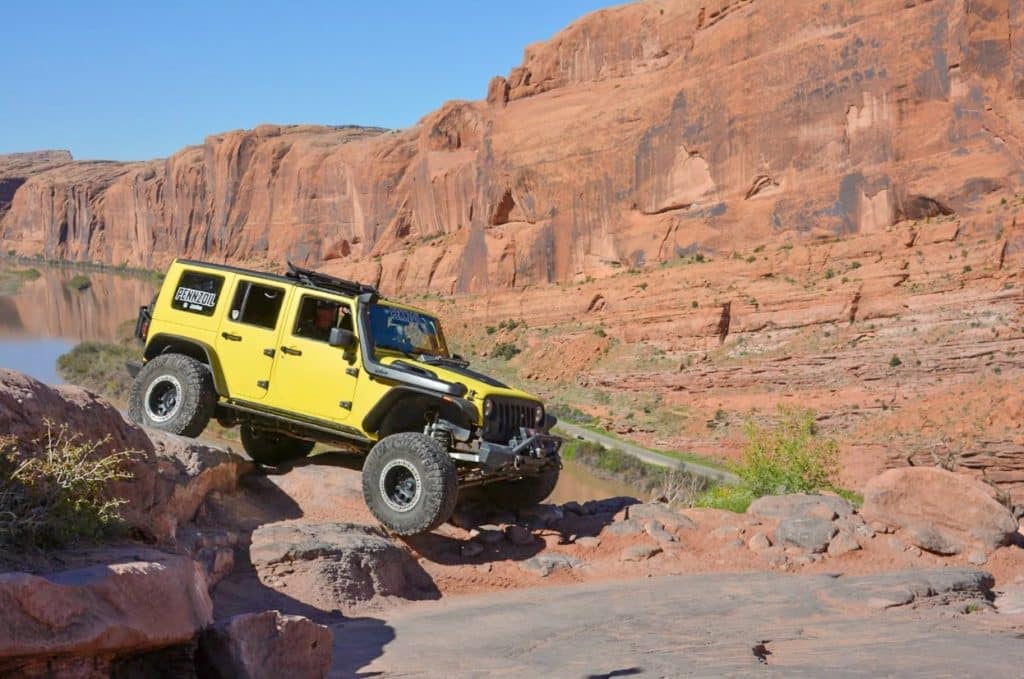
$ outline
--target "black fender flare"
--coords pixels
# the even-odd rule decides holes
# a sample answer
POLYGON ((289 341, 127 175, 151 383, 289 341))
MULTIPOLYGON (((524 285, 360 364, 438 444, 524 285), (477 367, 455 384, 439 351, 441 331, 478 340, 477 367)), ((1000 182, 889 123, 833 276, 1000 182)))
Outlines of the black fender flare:
POLYGON ((143 355, 144 360, 148 361, 161 354, 168 353, 179 353, 193 357, 209 366, 217 393, 222 396, 227 396, 227 388, 222 368, 214 348, 208 344, 200 340, 167 333, 160 333, 148 339, 143 355))
POLYGON ((444 410, 448 419, 459 426, 471 430, 477 428, 477 408, 471 401, 407 385, 399 384, 390 389, 367 414, 363 420, 362 427, 365 432, 377 433, 384 419, 394 406, 402 400, 412 397, 427 397, 438 402, 444 410))

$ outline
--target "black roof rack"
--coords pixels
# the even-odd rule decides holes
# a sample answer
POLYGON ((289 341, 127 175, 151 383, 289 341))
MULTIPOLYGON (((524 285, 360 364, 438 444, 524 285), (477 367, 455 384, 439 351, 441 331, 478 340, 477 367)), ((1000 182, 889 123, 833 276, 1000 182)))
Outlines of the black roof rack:
POLYGON ((307 286, 337 292, 348 295, 353 296, 369 293, 375 296, 379 294, 374 286, 339 278, 309 269, 299 267, 288 261, 288 270, 285 276, 307 286))

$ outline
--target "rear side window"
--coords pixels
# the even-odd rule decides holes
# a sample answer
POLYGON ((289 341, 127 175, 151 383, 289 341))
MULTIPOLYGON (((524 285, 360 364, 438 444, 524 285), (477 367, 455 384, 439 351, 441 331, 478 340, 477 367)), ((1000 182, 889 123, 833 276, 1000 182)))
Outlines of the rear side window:
POLYGON ((221 289, 224 281, 223 277, 194 271, 185 271, 182 275, 175 290, 171 305, 173 309, 209 316, 213 315, 220 296, 221 289))
POLYGON ((239 282, 230 311, 230 317, 233 321, 270 329, 276 327, 285 292, 283 288, 264 285, 243 280, 239 282))

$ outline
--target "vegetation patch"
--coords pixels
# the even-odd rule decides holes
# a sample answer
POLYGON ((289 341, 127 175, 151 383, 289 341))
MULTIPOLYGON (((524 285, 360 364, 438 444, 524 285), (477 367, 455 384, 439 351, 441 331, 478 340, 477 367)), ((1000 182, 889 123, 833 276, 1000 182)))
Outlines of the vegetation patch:
POLYGON ((140 359, 139 350, 127 343, 122 344, 96 341, 86 341, 77 345, 69 352, 60 356, 57 361, 57 370, 62 379, 70 383, 83 386, 114 400, 126 401, 132 383, 132 379, 126 368, 126 362, 140 359))
POLYGON ((515 343, 509 342, 502 342, 497 344, 496 344, 490 354, 495 358, 509 360, 520 353, 522 352, 515 343))
POLYGON ((76 274, 64 284, 70 290, 83 291, 91 287, 92 283, 90 278, 83 274, 76 274))
POLYGON ((109 441, 83 442, 65 426, 57 428, 48 421, 45 439, 27 444, 9 435, 0 439, 0 545, 17 548, 31 547, 50 549, 81 541, 95 541, 115 534, 122 526, 120 509, 126 500, 108 496, 109 483, 131 478, 126 466, 135 453, 126 451, 105 455, 99 450, 109 441))
POLYGON ((744 512, 754 499, 767 495, 780 495, 796 493, 814 493, 826 490, 836 492, 857 505, 861 499, 856 493, 837 488, 834 484, 838 470, 838 445, 834 439, 821 436, 817 429, 813 411, 785 408, 780 408, 778 421, 773 426, 760 426, 751 422, 746 425, 746 441, 742 462, 732 470, 740 477, 740 484, 733 486, 718 485, 705 491, 697 501, 697 505, 744 512))

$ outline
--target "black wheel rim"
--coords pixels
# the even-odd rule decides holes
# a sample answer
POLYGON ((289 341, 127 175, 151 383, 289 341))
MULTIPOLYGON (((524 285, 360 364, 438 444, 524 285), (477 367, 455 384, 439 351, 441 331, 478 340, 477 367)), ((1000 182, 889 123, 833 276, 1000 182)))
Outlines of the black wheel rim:
POLYGON ((178 409, 180 400, 180 384, 177 379, 170 376, 164 376, 152 382, 147 392, 145 402, 147 413, 151 419, 157 422, 164 422, 170 419, 178 409))
POLYGON ((385 503, 392 509, 401 513, 409 510, 418 502, 421 492, 421 486, 418 472, 410 465, 404 461, 396 460, 388 464, 382 473, 380 484, 382 495, 385 503))

